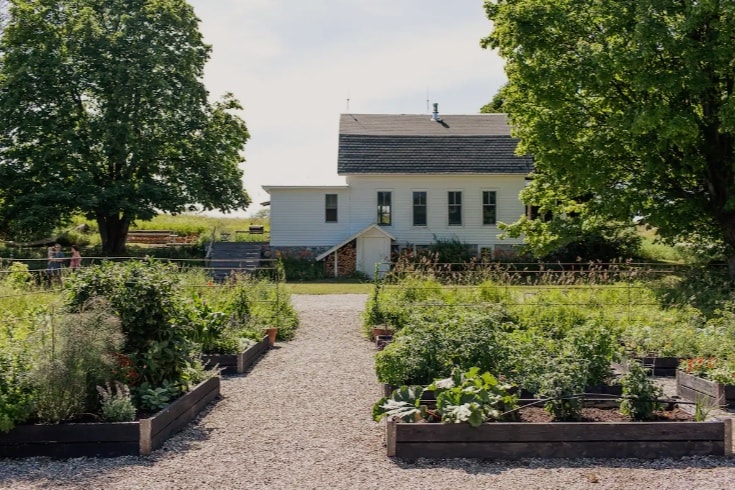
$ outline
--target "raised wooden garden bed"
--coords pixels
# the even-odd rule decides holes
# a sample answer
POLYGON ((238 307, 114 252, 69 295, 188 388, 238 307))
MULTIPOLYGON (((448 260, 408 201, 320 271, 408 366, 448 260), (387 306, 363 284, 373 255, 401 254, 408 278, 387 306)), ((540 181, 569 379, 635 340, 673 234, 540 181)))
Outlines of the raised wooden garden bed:
POLYGON ((680 359, 676 357, 642 357, 638 358, 634 358, 638 361, 641 362, 644 368, 650 369, 653 376, 672 377, 676 375, 680 361, 680 359))
POLYGON ((164 444, 166 440, 192 421, 220 392, 220 377, 213 377, 195 387, 152 417, 133 422, 115 423, 76 423, 52 425, 19 425, 7 433, 0 433, 0 458, 15 458, 41 456, 56 458, 97 457, 114 457, 126 455, 147 455, 164 444))
POLYGON ((725 385, 721 383, 704 379, 687 373, 683 371, 677 371, 676 375, 677 387, 677 394, 682 397, 695 402, 701 402, 710 406, 725 406, 729 408, 735 408, 735 385, 725 385))
POLYGON ((732 454, 732 421, 728 419, 723 421, 709 422, 573 422, 527 423, 506 422, 490 423, 475 427, 464 424, 403 423, 392 421, 387 422, 387 456, 411 460, 422 458, 444 459, 449 458, 486 458, 501 459, 546 458, 652 458, 701 456, 714 455, 719 456, 732 454))
POLYGON ((267 335, 260 341, 238 354, 228 355, 202 355, 202 360, 206 367, 220 366, 222 374, 240 374, 246 372, 269 348, 269 340, 267 335))
MULTIPOLYGON (((631 359, 641 363, 643 367, 650 370, 651 375, 663 377, 675 377, 681 359, 674 357, 668 357, 646 356, 644 357, 635 357, 631 359)), ((613 367, 622 372, 626 372, 627 370, 625 363, 619 364, 615 363, 613 367)))

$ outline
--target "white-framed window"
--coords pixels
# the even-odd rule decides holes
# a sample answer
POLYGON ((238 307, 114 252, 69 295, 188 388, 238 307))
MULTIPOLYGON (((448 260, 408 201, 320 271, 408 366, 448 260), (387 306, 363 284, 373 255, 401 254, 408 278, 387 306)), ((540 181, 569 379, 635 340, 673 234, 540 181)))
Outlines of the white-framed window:
POLYGON ((495 225, 497 221, 497 195, 496 191, 482 191, 482 221, 483 225, 495 225))
POLYGON ((427 191, 413 191, 413 226, 427 226, 427 191))
POLYGON ((462 225, 462 191, 448 191, 448 225, 453 226, 462 225))
POLYGON ((325 222, 330 223, 336 223, 338 220, 338 194, 325 194, 325 222))
POLYGON ((389 191, 377 191, 377 224, 383 226, 390 226, 392 223, 392 193, 389 191))

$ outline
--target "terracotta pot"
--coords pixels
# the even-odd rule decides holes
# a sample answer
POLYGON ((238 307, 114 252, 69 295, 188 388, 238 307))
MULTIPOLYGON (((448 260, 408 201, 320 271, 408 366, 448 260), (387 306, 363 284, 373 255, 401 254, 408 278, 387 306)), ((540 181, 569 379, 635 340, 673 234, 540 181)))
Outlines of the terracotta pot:
POLYGON ((392 335, 392 331, 390 329, 381 327, 374 327, 372 330, 373 338, 377 338, 379 336, 390 336, 392 335))
POLYGON ((269 345, 272 347, 275 343, 278 330, 278 328, 266 328, 265 331, 268 336, 269 345))

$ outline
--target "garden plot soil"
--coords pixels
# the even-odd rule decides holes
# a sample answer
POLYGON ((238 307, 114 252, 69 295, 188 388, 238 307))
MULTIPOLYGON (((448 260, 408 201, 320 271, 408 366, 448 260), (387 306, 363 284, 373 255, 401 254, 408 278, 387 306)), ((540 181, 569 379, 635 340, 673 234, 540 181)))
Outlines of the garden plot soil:
MULTIPOLYGON (((618 409, 582 408, 580 422, 633 422, 631 418, 621 414, 618 409)), ((519 410, 519 422, 537 422, 544 423, 553 422, 553 417, 541 407, 529 407, 519 410)), ((650 421, 658 422, 694 421, 693 415, 679 408, 674 408, 676 409, 656 412, 650 421)))
POLYGON ((367 296, 361 295, 293 296, 293 302, 302 322, 292 342, 279 343, 247 373, 222 380, 222 398, 195 422, 148 457, 126 457, 106 459, 81 458, 60 462, 37 457, 25 460, 0 460, 0 489, 135 489, 158 490, 199 489, 297 490, 306 489, 354 490, 418 488, 436 490, 464 488, 489 489, 595 489, 731 489, 735 480, 735 459, 722 457, 653 460, 595 459, 532 459, 512 462, 500 460, 420 460, 410 463, 385 457, 385 425, 371 421, 371 406, 382 394, 374 373, 375 346, 362 336, 361 315, 367 296))

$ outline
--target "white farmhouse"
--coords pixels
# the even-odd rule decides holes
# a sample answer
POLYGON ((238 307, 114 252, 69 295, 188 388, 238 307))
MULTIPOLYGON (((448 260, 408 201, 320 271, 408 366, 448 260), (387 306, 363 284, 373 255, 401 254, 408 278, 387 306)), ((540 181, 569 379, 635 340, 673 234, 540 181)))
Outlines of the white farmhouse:
POLYGON ((510 240, 499 241, 497 222, 514 222, 525 212, 518 196, 532 167, 532 157, 514 155, 518 141, 511 137, 505 114, 451 115, 439 116, 436 106, 433 115, 342 114, 340 120, 337 172, 347 180, 343 186, 263 186, 270 195, 271 249, 283 253, 297 253, 326 261, 331 274, 340 275, 357 270, 373 276, 377 264, 388 263, 392 251, 407 247, 423 247, 440 240, 457 240, 470 246, 475 253, 507 253, 521 242, 510 240))

